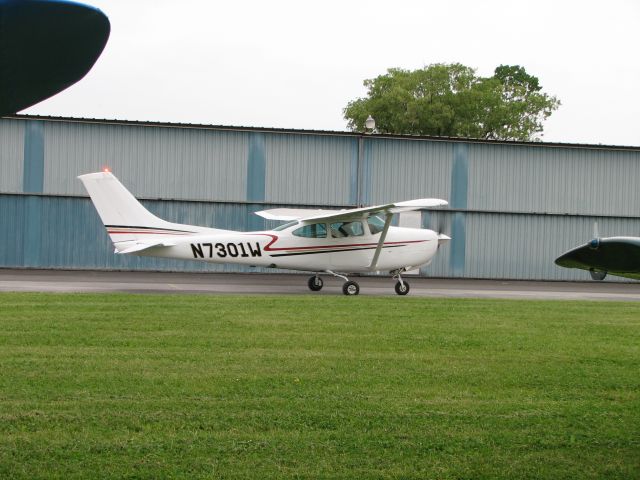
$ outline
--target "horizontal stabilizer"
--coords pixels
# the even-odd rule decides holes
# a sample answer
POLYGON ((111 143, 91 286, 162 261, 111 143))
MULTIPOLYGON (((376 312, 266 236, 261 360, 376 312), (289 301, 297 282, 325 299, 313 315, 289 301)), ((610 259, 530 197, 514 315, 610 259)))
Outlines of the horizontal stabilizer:
POLYGON ((130 254, 135 253, 152 248, 157 247, 164 247, 175 246, 177 243, 165 242, 157 242, 155 243, 136 243, 122 250, 118 250, 117 247, 115 253, 122 254, 130 254))

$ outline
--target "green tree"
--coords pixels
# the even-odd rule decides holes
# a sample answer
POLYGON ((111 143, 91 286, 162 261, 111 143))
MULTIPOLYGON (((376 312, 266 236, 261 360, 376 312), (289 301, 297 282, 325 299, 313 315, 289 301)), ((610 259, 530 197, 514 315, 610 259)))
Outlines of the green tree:
POLYGON ((496 68, 493 76, 486 78, 477 76, 474 69, 457 63, 453 64, 433 64, 418 70, 389 69, 386 74, 364 81, 368 97, 352 100, 343 111, 350 129, 362 132, 367 116, 372 115, 376 121, 376 129, 382 133, 444 136, 529 141, 537 139, 536 135, 543 132, 542 124, 560 105, 560 100, 543 92, 538 79, 527 73, 523 67, 503 65, 496 68))

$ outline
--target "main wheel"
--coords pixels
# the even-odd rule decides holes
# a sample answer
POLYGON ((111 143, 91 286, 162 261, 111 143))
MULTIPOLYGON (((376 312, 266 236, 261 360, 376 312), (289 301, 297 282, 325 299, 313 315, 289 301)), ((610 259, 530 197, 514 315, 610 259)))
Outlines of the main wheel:
POLYGON ((316 276, 311 276, 308 280, 308 286, 311 291, 320 291, 323 287, 323 281, 320 277, 316 276))
POLYGON ((354 281, 348 281, 343 284, 343 292, 344 294, 349 296, 358 295, 359 293, 359 285, 354 281))
POLYGON ((398 295, 407 295, 410 289, 410 286, 408 282, 404 281, 401 283, 399 280, 395 285, 395 290, 398 295))

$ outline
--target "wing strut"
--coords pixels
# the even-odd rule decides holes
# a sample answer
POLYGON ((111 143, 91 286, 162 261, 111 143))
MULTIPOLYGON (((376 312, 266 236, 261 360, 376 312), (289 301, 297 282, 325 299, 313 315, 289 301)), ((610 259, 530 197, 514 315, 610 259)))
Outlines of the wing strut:
POLYGON ((375 270, 378 260, 380 254, 391 222, 392 216, 393 218, 393 213, 387 212, 385 216, 385 223, 377 246, 374 254, 372 262, 369 268, 371 270, 375 270))

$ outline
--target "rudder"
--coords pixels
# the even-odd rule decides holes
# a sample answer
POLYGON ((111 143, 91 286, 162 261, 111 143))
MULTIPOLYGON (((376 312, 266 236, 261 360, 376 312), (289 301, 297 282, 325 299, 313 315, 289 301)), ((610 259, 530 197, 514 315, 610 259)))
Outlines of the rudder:
POLYGON ((175 225, 157 217, 147 210, 122 184, 111 172, 98 172, 82 175, 77 177, 82 181, 105 227, 114 243, 133 241, 137 240, 143 232, 146 236, 154 233, 161 234, 165 233, 160 229, 170 229, 175 225), (158 229, 157 233, 154 229, 158 229))

